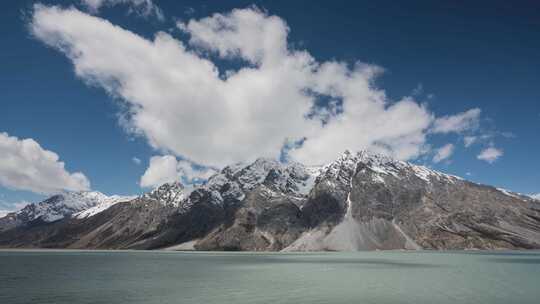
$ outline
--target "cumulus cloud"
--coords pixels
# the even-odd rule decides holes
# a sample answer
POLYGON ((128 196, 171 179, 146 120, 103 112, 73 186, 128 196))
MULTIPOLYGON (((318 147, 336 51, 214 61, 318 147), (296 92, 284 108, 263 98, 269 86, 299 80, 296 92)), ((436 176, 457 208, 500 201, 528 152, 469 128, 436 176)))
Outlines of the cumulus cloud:
POLYGON ((198 182, 207 179, 217 171, 209 168, 198 168, 191 163, 184 160, 177 160, 175 156, 169 155, 163 156, 153 156, 150 160, 149 166, 143 175, 140 180, 140 187, 155 187, 167 183, 178 181, 190 184, 198 182))
POLYGON ((432 130, 433 133, 439 133, 462 132, 474 128, 479 125, 479 120, 481 112, 480 108, 474 108, 462 113, 450 116, 446 116, 438 118, 434 121, 434 124, 432 130))
POLYGON ((269 15, 255 8, 237 9, 225 14, 215 14, 209 17, 178 23, 178 27, 188 36, 187 41, 182 41, 164 32, 158 32, 151 41, 98 17, 86 14, 74 8, 36 5, 30 27, 35 37, 62 52, 73 62, 77 76, 88 83, 102 87, 127 105, 128 111, 123 115, 124 126, 130 131, 145 137, 153 148, 201 164, 218 167, 237 162, 251 161, 258 157, 278 157, 283 148, 294 146, 289 152, 289 158, 309 164, 320 164, 332 160, 345 149, 357 150, 366 149, 391 155, 401 159, 414 158, 426 151, 426 139, 433 125, 435 133, 460 132, 470 126, 478 117, 480 110, 474 109, 456 116, 448 116, 437 119, 427 108, 410 97, 392 101, 373 82, 382 71, 380 67, 361 63, 349 64, 337 61, 319 62, 306 51, 293 49, 289 46, 287 40, 290 29, 283 19, 269 15), (219 70, 212 59, 217 57, 243 63, 237 70, 219 70))
POLYGON ((152 187, 180 180, 177 169, 177 159, 173 156, 169 155, 167 156, 155 156, 150 159, 149 166, 143 175, 140 180, 140 187, 152 187))
POLYGON ((469 147, 474 144, 477 140, 477 137, 475 136, 465 136, 463 139, 465 147, 469 147))
POLYGON ((82 0, 82 2, 88 9, 94 13, 97 13, 101 7, 108 6, 114 6, 120 4, 128 5, 130 8, 130 12, 134 12, 145 17, 154 16, 161 20, 165 19, 161 10, 158 6, 154 4, 152 0, 82 0))
POLYGON ((34 139, 20 139, 14 136, 10 136, 6 133, 0 133, 0 185, 13 189, 31 191, 37 193, 48 194, 66 190, 77 191, 90 189, 90 184, 86 176, 79 172, 71 173, 65 170, 64 163, 59 161, 59 157, 56 153, 43 149, 34 139))
POLYGON ((441 161, 449 158, 453 153, 454 149, 454 145, 452 144, 447 144, 443 146, 436 150, 436 153, 433 159, 433 162, 437 163, 441 162, 441 161))
POLYGON ((132 159, 133 163, 137 165, 141 164, 141 160, 140 159, 136 157, 132 157, 132 159))
POLYGON ((476 156, 479 160, 483 160, 491 164, 492 163, 494 162, 503 155, 503 150, 495 148, 496 147, 488 147, 480 152, 480 154, 476 156))

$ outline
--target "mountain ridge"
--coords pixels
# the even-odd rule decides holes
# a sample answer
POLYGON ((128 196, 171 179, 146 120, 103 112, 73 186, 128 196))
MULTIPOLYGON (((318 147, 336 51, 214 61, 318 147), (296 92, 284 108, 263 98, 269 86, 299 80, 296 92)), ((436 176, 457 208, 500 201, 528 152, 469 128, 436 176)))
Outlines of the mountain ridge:
POLYGON ((113 248, 154 249, 173 247, 199 250, 311 251, 332 250, 342 251, 392 249, 523 249, 540 248, 540 202, 532 198, 493 187, 474 183, 418 165, 363 151, 356 153, 346 151, 334 161, 321 167, 307 167, 297 163, 281 163, 275 160, 260 158, 250 164, 227 166, 200 185, 188 189, 178 182, 161 185, 150 192, 125 202, 114 201, 90 212, 83 210, 66 215, 54 221, 21 221, 6 228, 0 218, 0 246, 9 247, 96 248, 113 248))

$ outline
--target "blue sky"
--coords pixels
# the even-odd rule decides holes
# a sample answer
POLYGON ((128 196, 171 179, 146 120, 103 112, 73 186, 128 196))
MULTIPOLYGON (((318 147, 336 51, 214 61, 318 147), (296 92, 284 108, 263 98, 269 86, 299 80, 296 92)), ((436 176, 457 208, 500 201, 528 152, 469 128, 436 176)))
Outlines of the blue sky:
MULTIPOLYGON (((54 160, 46 173, 33 172, 43 167, 32 163, 32 157, 18 159, 17 168, 34 170, 24 182, 13 181, 18 169, 0 167, 0 209, 13 209, 19 202, 39 200, 57 188, 69 189, 86 186, 72 174, 82 172, 91 189, 110 194, 135 194, 145 191, 141 184, 149 187, 174 176, 203 177, 212 172, 199 165, 217 168, 232 161, 272 155, 277 144, 262 142, 255 148, 249 148, 250 138, 272 137, 269 142, 301 137, 305 129, 308 144, 293 155, 297 160, 320 162, 336 151, 330 150, 318 155, 321 146, 347 146, 351 139, 365 138, 366 144, 351 146, 372 148, 382 141, 389 151, 417 163, 483 183, 491 184, 522 193, 540 193, 540 163, 536 151, 540 151, 540 94, 537 88, 540 80, 540 6, 532 1, 522 3, 518 9, 503 1, 450 2, 416 1, 412 3, 359 1, 352 5, 348 0, 317 3, 310 1, 150 1, 151 6, 105 1, 96 9, 77 1, 25 1, 7 2, 1 11, 3 46, 0 52, 0 131, 16 143, 31 137, 44 150, 55 152, 66 167, 60 170, 54 160), (259 71, 276 56, 278 63, 297 57, 304 50, 318 63, 339 63, 346 67, 343 83, 333 78, 335 85, 350 88, 345 75, 357 73, 361 79, 351 87, 372 84, 377 90, 368 88, 347 99, 342 91, 336 97, 310 83, 308 89, 320 90, 327 98, 321 100, 362 104, 361 96, 377 96, 386 107, 372 109, 381 116, 351 116, 353 120, 379 121, 394 119, 392 127, 415 130, 403 134, 391 129, 393 138, 405 138, 407 147, 398 146, 358 123, 337 127, 334 135, 328 128, 307 131, 305 121, 280 120, 303 110, 306 104, 295 104, 294 95, 273 95, 262 90, 249 79, 277 80, 259 71), (221 79, 197 79, 197 83, 215 83, 192 92, 179 85, 152 87, 148 77, 159 77, 166 84, 168 75, 183 77, 185 62, 169 72, 164 53, 159 64, 137 70, 149 74, 136 78, 122 71, 121 60, 155 60, 141 55, 120 57, 110 64, 118 64, 111 73, 97 59, 109 56, 84 53, 78 63, 69 52, 87 45, 84 20, 104 25, 94 31, 106 41, 113 30, 123 28, 116 37, 126 37, 126 42, 105 53, 136 52, 126 31, 137 35, 137 41, 154 41, 155 34, 162 31, 194 53, 194 74, 202 57, 218 69, 221 79), (209 28, 199 20, 220 12, 223 20, 243 27, 241 15, 230 14, 233 9, 247 10, 261 28, 288 29, 284 40, 269 35, 270 46, 260 47, 258 39, 266 34, 237 31, 228 36, 219 34, 208 41, 201 33, 209 28), (252 129, 252 133, 229 127, 239 114, 223 117, 196 103, 218 101, 231 102, 245 98, 245 102, 225 111, 243 112, 259 96, 264 104, 277 103, 241 123, 242 128, 252 129), (261 73, 237 82, 237 87, 219 90, 227 69, 236 72, 251 66, 261 73), (141 118, 168 117, 153 124, 137 122, 129 114, 142 106, 141 118), (369 64, 384 72, 373 78, 355 65, 356 61, 369 64), (489 147, 503 154, 486 161, 477 157, 489 147), (385 109, 399 102, 411 108, 392 114, 385 109), (225 134, 232 134, 226 142, 218 131, 220 120, 225 124, 225 134), (52 181, 48 189, 38 189, 39 177, 52 181), (288 52, 284 56, 279 50, 281 41, 285 42, 288 52), (464 137, 477 139, 468 148, 464 144, 464 137), (215 91, 215 95, 200 97, 198 92, 215 91), (76 39, 68 35, 71 27, 77 31, 76 39), (207 150, 220 151, 220 146, 227 158, 207 150), (154 171, 150 172, 150 159, 154 156, 154 171), (54 25, 47 24, 48 17, 59 22, 54 25), (163 136, 157 124, 170 132, 163 136), (412 97, 412 105, 403 100, 406 96, 412 97), (166 171, 171 171, 168 176, 154 176, 166 171), (470 114, 470 120, 463 120, 465 112, 470 114), (141 90, 148 83, 150 93, 141 90), (235 88, 248 88, 245 94, 235 88), (358 132, 357 137, 342 134, 358 132), (269 124, 285 126, 267 128, 269 124), (192 115, 195 123, 187 124, 192 115), (50 174, 66 174, 60 178, 50 174), (196 162, 186 164, 183 159, 196 162)), ((168 50, 164 44, 147 46, 158 57, 168 50)), ((301 75, 322 83, 322 76, 302 71, 301 75)), ((288 70, 286 76, 294 80, 299 70, 288 70)), ((7 150, 4 160, 19 150, 7 150)))

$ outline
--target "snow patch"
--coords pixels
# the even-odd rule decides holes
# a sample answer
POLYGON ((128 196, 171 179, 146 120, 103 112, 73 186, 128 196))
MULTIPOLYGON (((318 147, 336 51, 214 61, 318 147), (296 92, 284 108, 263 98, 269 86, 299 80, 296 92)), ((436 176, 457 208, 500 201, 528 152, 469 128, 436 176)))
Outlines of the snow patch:
POLYGON ((130 201, 136 198, 136 196, 122 196, 115 195, 108 197, 104 198, 95 206, 75 214, 74 215, 75 218, 82 219, 94 216, 106 210, 116 204, 121 202, 125 202, 130 201))
POLYGON ((522 198, 520 197, 519 194, 511 192, 505 189, 501 188, 495 188, 500 192, 501 192, 506 195, 512 197, 520 199, 522 198))
POLYGON ((540 202, 540 193, 536 193, 538 194, 532 194, 528 196, 532 198, 534 198, 532 199, 539 200, 540 202))
POLYGON ((142 198, 146 199, 155 200, 159 202, 164 205, 169 205, 179 207, 186 198, 186 194, 189 189, 186 189, 181 183, 177 182, 171 183, 166 183, 156 188, 152 191, 143 195, 142 198))
POLYGON ((108 200, 107 196, 100 192, 94 191, 83 191, 79 192, 65 192, 51 197, 46 200, 23 209, 18 213, 27 213, 29 220, 34 220, 39 218, 44 221, 51 222, 59 220, 67 216, 71 216, 77 213, 94 207, 98 205, 103 201, 108 200))
POLYGON ((308 167, 307 166, 306 171, 308 175, 307 179, 306 179, 302 181, 297 184, 298 189, 298 193, 305 195, 309 194, 309 193, 314 186, 317 178, 321 173, 322 169, 322 167, 308 167))

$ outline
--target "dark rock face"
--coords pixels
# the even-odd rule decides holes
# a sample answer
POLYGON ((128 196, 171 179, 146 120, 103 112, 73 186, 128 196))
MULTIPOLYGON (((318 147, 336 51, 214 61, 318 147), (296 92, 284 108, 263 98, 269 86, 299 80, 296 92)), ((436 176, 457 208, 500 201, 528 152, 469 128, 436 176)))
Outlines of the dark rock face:
POLYGON ((280 250, 295 240, 304 229, 305 225, 301 216, 301 211, 296 202, 285 195, 271 192, 266 186, 262 185, 249 192, 242 205, 236 209, 229 220, 197 243, 195 248, 201 250, 233 250, 237 251, 244 250, 267 251, 273 251, 280 250))
MULTIPOLYGON (((411 249, 540 249, 540 202, 531 198, 492 187, 476 184, 420 166, 365 152, 354 154, 347 151, 335 161, 323 167, 311 168, 296 164, 282 164, 274 160, 260 159, 247 166, 237 165, 227 167, 200 186, 189 191, 180 183, 165 184, 153 191, 131 201, 116 203, 107 208, 79 216, 73 210, 59 216, 60 210, 47 217, 34 216, 45 207, 40 204, 28 206, 24 212, 13 213, 0 220, 0 247, 113 248, 154 249, 171 247, 180 249, 273 251, 411 249)), ((83 210, 87 204, 73 204, 83 210)))

